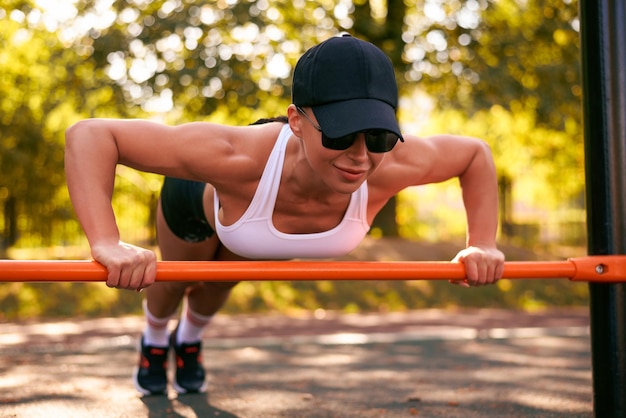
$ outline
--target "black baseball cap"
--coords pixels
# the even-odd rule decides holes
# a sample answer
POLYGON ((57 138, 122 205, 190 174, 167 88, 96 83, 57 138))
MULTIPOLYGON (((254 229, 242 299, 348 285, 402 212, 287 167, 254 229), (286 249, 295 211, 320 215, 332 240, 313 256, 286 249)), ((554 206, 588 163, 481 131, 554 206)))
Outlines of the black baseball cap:
POLYGON ((335 138, 352 133, 372 129, 382 129, 395 133, 402 140, 399 126, 396 117, 396 111, 398 104, 398 93, 394 71, 391 61, 379 48, 370 43, 345 34, 327 40, 309 49, 299 60, 294 71, 292 87, 292 102, 299 107, 310 107, 325 135, 335 138))

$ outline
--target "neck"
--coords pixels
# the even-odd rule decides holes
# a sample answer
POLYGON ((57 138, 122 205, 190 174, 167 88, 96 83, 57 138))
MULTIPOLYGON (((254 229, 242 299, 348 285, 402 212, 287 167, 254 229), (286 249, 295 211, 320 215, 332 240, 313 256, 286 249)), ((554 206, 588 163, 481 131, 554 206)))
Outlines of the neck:
POLYGON ((283 170, 282 183, 281 187, 289 190, 289 196, 297 200, 313 200, 321 202, 327 202, 345 199, 345 195, 334 190, 321 180, 320 176, 315 172, 306 156, 301 140, 292 135, 287 146, 283 170))

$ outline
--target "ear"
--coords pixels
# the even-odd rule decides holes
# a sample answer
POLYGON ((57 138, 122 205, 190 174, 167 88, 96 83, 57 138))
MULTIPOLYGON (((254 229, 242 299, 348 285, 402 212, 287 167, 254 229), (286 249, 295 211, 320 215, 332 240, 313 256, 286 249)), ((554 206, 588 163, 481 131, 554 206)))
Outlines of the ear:
POLYGON ((287 113, 288 121, 290 127, 295 136, 302 137, 302 132, 300 127, 301 121, 301 115, 297 110, 295 105, 291 104, 287 109, 287 113))

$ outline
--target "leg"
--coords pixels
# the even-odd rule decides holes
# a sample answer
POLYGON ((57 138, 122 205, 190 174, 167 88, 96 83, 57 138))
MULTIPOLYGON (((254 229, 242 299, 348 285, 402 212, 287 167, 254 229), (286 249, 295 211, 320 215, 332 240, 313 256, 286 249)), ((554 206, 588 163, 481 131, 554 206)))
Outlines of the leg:
MULTIPOLYGON (((156 282, 146 290, 147 307, 150 312, 160 318, 168 317, 174 314, 183 297, 187 294, 189 306, 193 311, 204 316, 210 316, 216 313, 226 301, 232 289, 238 282, 202 282, 198 283, 184 282, 156 282)), ((216 260, 225 261, 242 259, 220 245, 219 241, 216 235, 199 243, 190 243, 176 236, 170 229, 164 219, 160 205, 157 211, 157 222, 158 242, 161 253, 161 258, 166 261, 177 261, 181 260, 192 261, 205 261, 216 260)))
MULTIPOLYGON (((205 261, 215 259, 219 246, 219 242, 216 235, 198 243, 190 243, 176 236, 170 229, 164 219, 160 203, 157 212, 157 235, 162 261, 205 261)), ((146 289, 146 297, 148 310, 157 317, 164 318, 174 314, 187 290, 197 287, 198 283, 182 282, 157 282, 146 289)), ((217 309, 213 311, 197 310, 202 314, 213 314, 217 309)))
MULTIPOLYGON (((167 351, 172 347, 176 356, 176 369, 174 387, 179 393, 204 391, 206 387, 205 374, 201 358, 202 349, 201 338, 203 330, 227 299, 235 283, 177 282, 156 282, 146 290, 145 309, 147 324, 142 341, 142 354, 135 380, 137 389, 143 393, 163 392, 167 384, 166 367, 167 351), (167 324, 186 295, 187 301, 175 332, 168 336, 167 324), (152 349, 160 350, 160 357, 149 357, 152 349), (149 384, 150 379, 158 381, 158 385, 149 384)), ((157 229, 158 241, 162 260, 199 261, 226 260, 236 257, 224 249, 210 227, 208 221, 213 203, 212 187, 196 182, 166 178, 157 210, 157 229)))
MULTIPOLYGON (((226 301, 235 282, 201 282, 192 284, 187 289, 187 299, 182 311, 180 320, 176 329, 170 336, 170 346, 174 351, 176 359, 176 370, 175 377, 172 383, 177 393, 200 392, 205 392, 207 385, 204 368, 202 364, 202 333, 214 315, 226 301)), ((224 251, 220 250, 214 259, 225 260, 223 255, 224 251)))
MULTIPOLYGON (((168 326, 169 320, 175 314, 180 303, 186 292, 198 284, 185 282, 156 282, 145 290, 144 310, 146 315, 147 325, 142 336, 139 365, 135 370, 133 376, 136 389, 140 392, 147 395, 164 393, 167 387, 167 377, 166 373, 168 352, 171 344, 168 326)), ((163 260, 210 260, 214 257, 219 244, 216 236, 197 243, 191 243, 184 240, 175 235, 168 226, 163 216, 161 201, 157 209, 157 227, 158 241, 163 260)), ((193 372, 197 376, 194 381, 196 391, 204 390, 205 386, 204 371, 195 357, 196 363, 193 372)))
MULTIPOLYGON (((227 300, 233 287, 239 282, 203 282, 195 285, 189 289, 188 296, 188 305, 193 311, 206 316, 214 315, 223 305, 227 300)), ((224 247, 220 245, 215 256, 215 261, 227 261, 242 260, 242 258, 232 253, 224 247)))

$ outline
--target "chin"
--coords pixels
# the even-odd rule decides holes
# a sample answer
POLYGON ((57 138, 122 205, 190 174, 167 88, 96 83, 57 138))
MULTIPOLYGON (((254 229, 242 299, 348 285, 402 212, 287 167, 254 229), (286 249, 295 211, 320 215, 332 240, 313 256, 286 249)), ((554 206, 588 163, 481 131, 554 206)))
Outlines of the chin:
POLYGON ((338 193, 347 194, 351 194, 358 190, 361 186, 365 180, 362 180, 357 182, 351 182, 341 181, 334 183, 332 188, 338 193))

